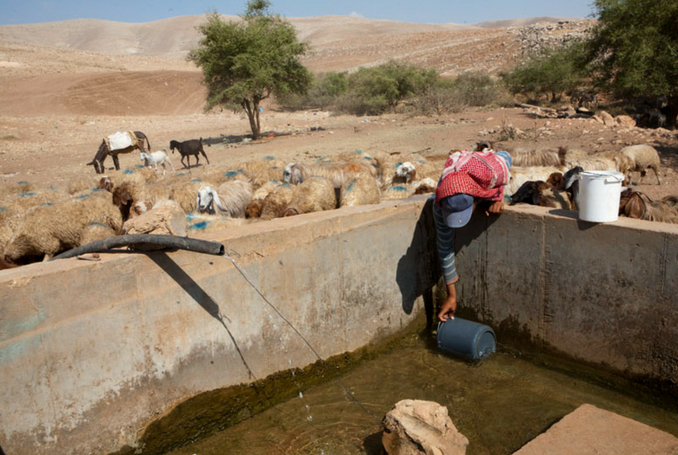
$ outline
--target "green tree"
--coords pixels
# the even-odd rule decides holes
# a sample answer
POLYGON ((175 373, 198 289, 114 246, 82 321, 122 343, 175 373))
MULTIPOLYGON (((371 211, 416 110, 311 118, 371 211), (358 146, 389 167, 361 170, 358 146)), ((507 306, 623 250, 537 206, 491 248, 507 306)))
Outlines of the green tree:
POLYGON ((589 43, 589 58, 593 64, 599 84, 613 91, 615 95, 622 97, 653 97, 666 96, 668 100, 668 124, 675 126, 678 113, 678 0, 595 0, 594 4, 598 20, 589 43))
POLYGON ((575 42, 565 46, 557 48, 544 49, 541 53, 531 56, 525 63, 502 75, 503 80, 513 94, 519 93, 538 96, 545 94, 549 95, 552 102, 559 102, 563 94, 571 92, 585 84, 587 73, 585 55, 583 48, 583 43, 575 42))
POLYGON ((269 12, 270 2, 266 0, 250 0, 240 22, 224 22, 216 11, 207 15, 207 22, 198 27, 202 37, 197 48, 190 51, 187 58, 203 70, 204 82, 208 89, 207 108, 222 106, 229 108, 240 107, 247 112, 254 139, 259 138, 261 131, 259 109, 261 101, 273 95, 284 95, 290 93, 304 93, 311 81, 311 74, 297 59, 307 51, 307 44, 298 41, 294 27, 287 20, 269 12))

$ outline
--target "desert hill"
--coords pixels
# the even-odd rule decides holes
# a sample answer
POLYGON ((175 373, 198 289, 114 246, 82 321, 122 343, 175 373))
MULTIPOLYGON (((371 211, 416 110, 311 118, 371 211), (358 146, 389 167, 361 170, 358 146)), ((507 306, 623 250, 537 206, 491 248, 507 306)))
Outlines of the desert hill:
MULTIPOLYGON (((205 94, 199 70, 185 60, 186 53, 198 44, 199 32, 195 29, 206 17, 202 15, 176 17, 145 23, 126 23, 89 19, 82 19, 59 22, 0 26, 0 115, 92 114, 97 115, 155 114, 168 115, 197 113, 201 111, 205 94)), ((289 18, 290 22, 297 28, 300 38, 310 43, 310 50, 302 61, 313 71, 350 71, 362 66, 373 66, 395 59, 438 69, 442 74, 451 76, 472 70, 494 74, 516 63, 531 46, 527 41, 541 42, 542 34, 561 34, 576 33, 586 25, 581 21, 558 22, 558 18, 537 18, 487 23, 470 26, 455 24, 420 24, 339 16, 323 16, 308 18, 289 18), (530 33, 516 33, 524 29, 530 33)), ((239 19, 224 15, 225 19, 239 19)))

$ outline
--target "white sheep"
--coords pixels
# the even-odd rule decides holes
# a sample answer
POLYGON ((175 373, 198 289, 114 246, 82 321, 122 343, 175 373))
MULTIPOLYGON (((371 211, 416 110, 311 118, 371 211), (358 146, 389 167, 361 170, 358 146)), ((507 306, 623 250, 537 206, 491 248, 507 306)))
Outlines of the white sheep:
POLYGON ((308 165, 301 163, 293 162, 284 167, 282 179, 284 183, 297 184, 302 183, 312 177, 321 177, 330 181, 335 188, 339 189, 348 179, 353 177, 358 174, 363 173, 374 176, 377 173, 375 167, 368 163, 345 162, 343 163, 324 163, 312 165, 308 165))
POLYGON ((561 166, 563 163, 563 154, 565 153, 565 149, 539 149, 533 150, 517 148, 509 152, 512 159, 512 165, 520 167, 543 166, 561 166))
POLYGON ((646 170, 649 168, 653 170, 657 178, 658 185, 661 185, 661 183, 658 170, 661 164, 658 152, 652 146, 643 144, 644 145, 635 145, 626 147, 621 150, 620 153, 632 159, 633 165, 628 174, 628 180, 631 181, 631 174, 634 170, 640 172, 640 179, 639 184, 641 183, 643 178, 646 174, 646 170))
POLYGON ((122 225, 122 217, 118 208, 111 203, 110 193, 105 192, 100 192, 83 195, 51 205, 43 205, 35 207, 20 216, 14 225, 13 232, 4 249, 4 258, 10 262, 16 263, 22 260, 43 256, 47 259, 60 252, 79 246, 86 228, 94 223, 98 223, 109 227, 115 232, 119 232, 122 225))
POLYGON ((329 210, 336 208, 337 204, 335 189, 334 185, 327 179, 320 177, 311 177, 294 188, 292 198, 285 212, 284 217, 320 211, 329 210))
POLYGON ((283 217, 287 208, 292 200, 294 192, 293 186, 286 183, 284 183, 279 185, 270 193, 265 197, 261 210, 260 219, 265 220, 282 217, 283 217))
POLYGON ((163 149, 164 150, 156 151, 151 153, 141 152, 140 155, 142 162, 143 160, 145 166, 150 168, 152 166, 157 173, 158 165, 162 165, 163 169, 163 176, 166 172, 166 162, 170 166, 173 172, 176 172, 167 153, 167 151, 163 149))
POLYGON ((201 186, 197 192, 196 203, 198 213, 219 214, 225 215, 234 218, 244 218, 246 213, 246 208, 251 201, 253 196, 252 185, 247 181, 236 180, 227 182, 215 189, 208 185, 201 186))
POLYGON ((348 207, 372 204, 376 204, 380 202, 381 195, 379 185, 375 178, 367 175, 361 174, 352 179, 348 180, 340 189, 340 207, 348 207))

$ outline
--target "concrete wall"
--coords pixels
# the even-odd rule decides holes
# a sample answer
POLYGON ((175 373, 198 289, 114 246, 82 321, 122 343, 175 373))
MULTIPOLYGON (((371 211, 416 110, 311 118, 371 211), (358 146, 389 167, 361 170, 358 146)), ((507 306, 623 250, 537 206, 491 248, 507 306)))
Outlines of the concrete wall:
MULTIPOLYGON (((318 360, 286 324, 266 305, 227 259, 187 252, 142 254, 106 254, 98 264, 74 259, 38 264, 0 272, 0 447, 8 454, 75 454, 108 453, 135 442, 143 425, 181 400, 201 392, 263 378, 274 372, 307 365, 318 360)), ((421 307, 414 299, 434 283, 421 281, 435 261, 421 227, 429 222, 421 219, 423 200, 401 204, 395 203, 294 217, 236 228, 211 237, 242 255, 238 260, 250 278, 294 325, 306 336, 323 358, 358 348, 409 325, 421 307)))
MULTIPOLYGON (((143 425, 181 400, 201 392, 262 378, 278 370, 305 366, 317 359, 246 283, 227 259, 186 252, 149 254, 106 254, 98 264, 73 259, 0 271, 0 446, 7 454, 106 453, 135 442, 143 425)), ((678 298, 678 226, 627 220, 605 226, 578 222, 569 214, 549 214, 545 208, 510 208, 500 218, 477 217, 457 235, 460 309, 494 326, 502 342, 525 340, 576 358, 662 381, 678 378, 678 298)), ((254 282, 307 337, 323 357, 355 349, 406 326, 421 307, 417 297, 433 284, 438 268, 430 215, 422 199, 314 214, 236 228, 211 237, 240 253, 239 262, 254 282)))
POLYGON ((460 311, 467 311, 495 328, 503 341, 529 341, 550 350, 653 381, 674 390, 678 371, 678 226, 621 218, 613 224, 596 224, 577 221, 574 213, 528 206, 510 208, 505 215, 491 220, 478 215, 457 235, 460 311))

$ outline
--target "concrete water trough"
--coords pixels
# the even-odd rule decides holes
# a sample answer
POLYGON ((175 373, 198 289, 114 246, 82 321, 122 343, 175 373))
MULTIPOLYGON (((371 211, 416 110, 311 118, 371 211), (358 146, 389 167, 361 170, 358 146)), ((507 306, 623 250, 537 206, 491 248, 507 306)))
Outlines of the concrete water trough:
MULTIPOLYGON (((241 384, 314 363, 318 359, 274 313, 227 259, 182 251, 141 254, 107 253, 96 263, 72 259, 32 265, 0 272, 0 447, 7 454, 103 454, 137 446, 145 428, 184 401, 199 394, 241 384)), ((527 346, 630 377, 675 396, 678 354, 675 341, 678 330, 678 230, 675 226, 624 219, 607 226, 578 222, 572 213, 530 207, 509 209, 498 219, 475 218, 457 237, 460 304, 468 317, 490 325, 503 343, 527 346)), ((233 252, 248 277, 325 358, 352 351, 399 334, 425 313, 424 296, 429 296, 439 277, 434 229, 425 197, 319 213, 234 228, 209 236, 233 252)))

